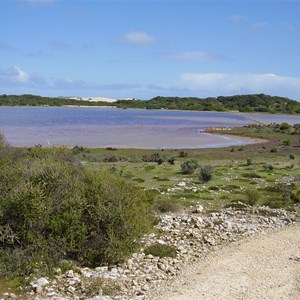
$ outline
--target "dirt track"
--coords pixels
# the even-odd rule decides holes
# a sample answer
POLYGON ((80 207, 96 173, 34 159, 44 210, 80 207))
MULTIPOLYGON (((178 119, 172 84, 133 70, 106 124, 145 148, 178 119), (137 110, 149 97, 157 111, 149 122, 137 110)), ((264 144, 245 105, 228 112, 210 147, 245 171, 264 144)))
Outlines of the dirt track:
POLYGON ((174 281, 170 283, 159 292, 159 296, 154 299, 175 300, 200 300, 204 299, 225 300, 243 300, 264 299, 273 300, 277 299, 292 300, 300 300, 300 261, 296 259, 300 257, 300 225, 291 226, 261 235, 227 246, 222 249, 208 255, 205 260, 186 268, 180 276, 174 281))

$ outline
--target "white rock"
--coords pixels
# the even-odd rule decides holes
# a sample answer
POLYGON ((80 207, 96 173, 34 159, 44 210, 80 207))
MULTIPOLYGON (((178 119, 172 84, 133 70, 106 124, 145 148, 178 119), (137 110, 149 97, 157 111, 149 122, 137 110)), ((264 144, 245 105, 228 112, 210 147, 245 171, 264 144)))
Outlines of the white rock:
POLYGON ((36 285, 41 287, 45 286, 49 284, 49 282, 46 278, 42 277, 38 279, 35 283, 36 285))

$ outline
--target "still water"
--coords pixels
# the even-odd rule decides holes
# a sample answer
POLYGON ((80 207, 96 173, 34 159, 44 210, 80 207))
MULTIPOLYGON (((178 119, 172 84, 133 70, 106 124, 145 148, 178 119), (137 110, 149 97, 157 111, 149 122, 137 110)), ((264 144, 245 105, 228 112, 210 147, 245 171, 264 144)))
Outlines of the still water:
MULTIPOLYGON (((45 146, 52 146, 61 145, 72 146, 79 145, 89 147, 105 147, 142 148, 156 149, 161 148, 193 148, 216 147, 245 144, 245 141, 234 138, 203 133, 203 128, 212 127, 243 126, 255 122, 247 115, 228 113, 155 110, 146 110, 102 108, 40 107, 0 107, 0 130, 5 136, 8 143, 14 146, 32 146, 38 144, 45 146)), ((284 116, 255 114, 255 120, 272 123, 272 117, 276 117, 277 122, 283 122, 300 123, 300 116, 296 117, 291 121, 291 117, 284 116)))

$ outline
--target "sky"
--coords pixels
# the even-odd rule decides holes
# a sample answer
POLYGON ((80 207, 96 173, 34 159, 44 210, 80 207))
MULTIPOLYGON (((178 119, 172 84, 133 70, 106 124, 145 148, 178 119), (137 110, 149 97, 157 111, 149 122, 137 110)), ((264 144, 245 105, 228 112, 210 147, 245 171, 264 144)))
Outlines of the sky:
POLYGON ((300 102, 300 0, 218 0, 30 0, 0 0, 0 94, 33 94, 45 96, 107 97, 116 99, 127 98, 150 99, 156 96, 209 97, 243 94, 265 93, 270 95, 288 97, 300 102))

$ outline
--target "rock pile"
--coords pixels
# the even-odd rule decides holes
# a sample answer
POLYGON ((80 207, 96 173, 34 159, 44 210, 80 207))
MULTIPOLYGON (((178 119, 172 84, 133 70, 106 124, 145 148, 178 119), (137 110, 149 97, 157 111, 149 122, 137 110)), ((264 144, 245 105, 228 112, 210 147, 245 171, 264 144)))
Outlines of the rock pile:
POLYGON ((113 299, 126 300, 133 299, 138 300, 147 299, 153 290, 157 289, 164 281, 177 275, 184 265, 203 256, 209 251, 216 249, 220 245, 253 235, 266 230, 281 227, 295 222, 295 214, 281 209, 271 209, 266 207, 252 208, 240 203, 241 208, 227 208, 217 212, 206 212, 202 206, 198 206, 190 211, 183 214, 168 214, 160 216, 160 220, 156 232, 144 237, 142 241, 143 247, 139 253, 135 253, 124 263, 116 266, 100 267, 94 269, 84 268, 75 271, 70 270, 62 274, 61 270, 57 268, 55 279, 39 278, 31 283, 32 290, 29 296, 33 299, 51 299, 61 300, 74 299, 109 300, 113 299), (174 247, 177 253, 175 258, 166 257, 162 258, 144 253, 146 248, 154 244, 164 244, 174 247), (109 293, 111 296, 102 296, 109 293))

